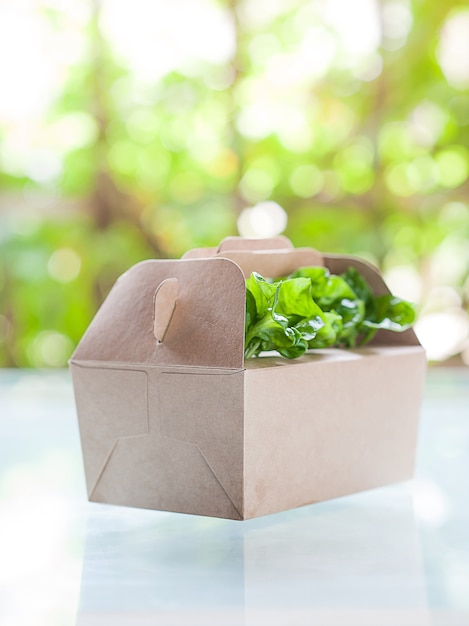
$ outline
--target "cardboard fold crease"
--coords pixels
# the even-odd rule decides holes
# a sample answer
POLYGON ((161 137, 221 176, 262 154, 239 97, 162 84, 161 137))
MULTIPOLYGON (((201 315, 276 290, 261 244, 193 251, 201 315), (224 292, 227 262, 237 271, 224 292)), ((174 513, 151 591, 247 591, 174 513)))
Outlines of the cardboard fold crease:
POLYGON ((94 501, 236 519, 250 518, 410 478, 413 471, 420 405, 426 365, 425 354, 412 330, 399 334, 380 331, 368 347, 354 350, 317 350, 291 361, 272 355, 244 361, 245 277, 253 270, 270 277, 283 276, 304 265, 325 265, 336 274, 353 264, 365 277, 376 294, 389 292, 378 272, 368 264, 352 257, 324 255, 310 248, 294 249, 286 237, 267 241, 228 238, 217 248, 190 251, 182 260, 148 260, 133 267, 118 280, 83 337, 70 362, 75 394, 89 498, 94 501))

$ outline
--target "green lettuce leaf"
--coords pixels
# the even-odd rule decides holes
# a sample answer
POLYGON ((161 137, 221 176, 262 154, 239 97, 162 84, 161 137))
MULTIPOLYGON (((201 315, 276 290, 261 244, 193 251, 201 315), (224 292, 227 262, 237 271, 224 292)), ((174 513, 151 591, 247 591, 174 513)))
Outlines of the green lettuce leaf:
POLYGON ((400 332, 410 327, 415 320, 415 309, 411 303, 391 295, 375 296, 365 279, 356 269, 351 267, 340 276, 331 274, 326 267, 305 267, 282 279, 269 280, 254 272, 246 281, 245 359, 265 351, 275 350, 287 358, 298 358, 308 349, 335 347, 348 348, 367 343, 380 328, 400 332))

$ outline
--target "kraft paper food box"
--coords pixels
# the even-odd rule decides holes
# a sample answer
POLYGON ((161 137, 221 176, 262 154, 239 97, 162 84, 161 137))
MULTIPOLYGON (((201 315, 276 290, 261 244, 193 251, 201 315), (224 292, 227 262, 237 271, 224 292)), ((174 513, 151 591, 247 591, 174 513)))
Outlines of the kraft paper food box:
POLYGON ((390 293, 376 269, 355 257, 322 254, 311 248, 294 249, 288 239, 252 240, 234 237, 225 239, 218 248, 195 249, 179 260, 151 260, 138 263, 119 278, 87 330, 70 361, 77 408, 88 494, 90 501, 243 520, 408 479, 413 473, 419 416, 426 366, 425 352, 411 329, 399 334, 381 330, 364 348, 314 350, 293 361, 279 356, 263 356, 244 361, 245 277, 255 271, 272 278, 288 274, 305 265, 324 265, 337 275, 352 265, 362 273, 376 295, 390 293))

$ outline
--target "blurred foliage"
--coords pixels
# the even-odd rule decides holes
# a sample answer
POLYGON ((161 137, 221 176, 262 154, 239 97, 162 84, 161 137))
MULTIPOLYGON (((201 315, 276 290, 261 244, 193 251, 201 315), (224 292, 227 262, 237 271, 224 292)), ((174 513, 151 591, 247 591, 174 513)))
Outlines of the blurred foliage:
POLYGON ((0 128, 0 366, 63 366, 117 276, 142 258, 178 257, 190 247, 215 245, 224 236, 235 234, 242 210, 267 200, 277 202, 289 214, 285 233, 296 245, 360 255, 381 266, 393 290, 418 302, 423 315, 456 315, 463 329, 441 357, 465 350, 469 293, 469 75, 462 51, 469 38, 469 12, 464 1, 370 0, 347 5, 336 0, 293 0, 268 3, 258 0, 179 0, 172 4, 140 0, 125 10, 125 3, 99 2, 69 3, 50 0, 30 0, 28 17, 60 51, 66 36, 71 43, 54 66, 58 77, 46 105, 18 116, 4 114, 0 128), (160 20, 172 35, 152 30, 160 20))

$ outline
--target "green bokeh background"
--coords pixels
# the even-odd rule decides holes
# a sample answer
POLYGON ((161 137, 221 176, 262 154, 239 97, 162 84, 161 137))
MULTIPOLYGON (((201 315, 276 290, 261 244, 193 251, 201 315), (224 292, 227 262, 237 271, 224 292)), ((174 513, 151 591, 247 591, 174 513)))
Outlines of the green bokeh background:
MULTIPOLYGON (((3 114, 0 118, 0 366, 64 367, 90 320, 117 277, 131 265, 145 258, 176 258, 192 247, 215 245, 225 236, 238 234, 238 217, 245 208, 267 200, 280 204, 289 215, 285 233, 296 246, 312 246, 325 251, 358 254, 379 266, 397 293, 416 301, 422 318, 433 316, 433 332, 443 337, 453 318, 467 331, 469 292, 469 80, 466 57, 451 57, 451 42, 461 31, 469 42, 469 14, 466 1, 384 0, 367 3, 377 27, 377 45, 354 55, 347 46, 338 0, 294 0, 270 4, 252 0, 191 1, 201 20, 192 26, 202 30, 213 14, 231 33, 232 50, 229 54, 191 55, 168 63, 168 70, 142 73, 111 30, 112 2, 83 2, 78 15, 69 2, 38 1, 27 3, 28 19, 51 38, 75 37, 79 54, 62 64, 53 94, 35 118, 3 114)), ((127 36, 137 49, 143 26, 155 7, 164 16, 164 2, 139 0, 127 36)), ((187 47, 188 24, 182 0, 175 1, 181 5, 178 27, 169 35, 168 57, 187 47)), ((462 355, 468 359, 463 330, 458 342, 449 338, 440 358, 462 355)), ((366 38, 368 25, 360 23, 359 2, 354 27, 366 38)), ((13 10, 15 3, 6 1, 1 11, 13 10)), ((15 69, 14 53, 7 63, 15 69)))

